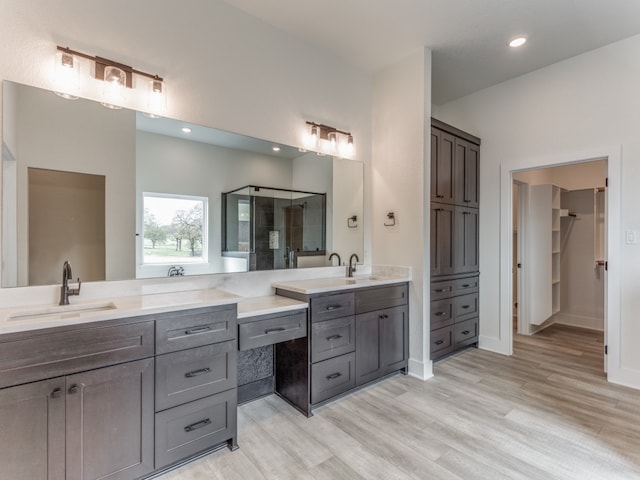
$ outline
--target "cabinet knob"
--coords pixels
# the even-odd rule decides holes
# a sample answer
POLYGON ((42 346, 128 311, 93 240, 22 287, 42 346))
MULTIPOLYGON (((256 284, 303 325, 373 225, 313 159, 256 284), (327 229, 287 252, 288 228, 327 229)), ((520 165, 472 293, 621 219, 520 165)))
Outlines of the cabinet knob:
POLYGON ((53 398, 58 398, 60 397, 62 393, 62 389, 60 388, 56 388, 51 392, 50 396, 53 398))
POLYGON ((435 342, 435 345, 440 345, 444 343, 444 340, 439 340, 435 342))
POLYGON ((73 385, 69 387, 68 392, 68 394, 74 394, 78 392, 79 388, 77 384, 73 384, 73 385))
POLYGON ((466 330, 462 332, 463 335, 467 335, 471 332, 468 330, 466 330))

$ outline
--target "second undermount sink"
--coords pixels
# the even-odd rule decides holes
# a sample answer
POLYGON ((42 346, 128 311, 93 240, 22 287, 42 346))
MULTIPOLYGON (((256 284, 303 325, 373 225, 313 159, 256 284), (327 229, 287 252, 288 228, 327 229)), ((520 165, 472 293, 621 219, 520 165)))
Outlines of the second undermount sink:
POLYGON ((382 280, 382 278, 378 276, 358 276, 356 277, 349 277, 345 279, 346 283, 349 284, 354 284, 370 282, 375 281, 382 280))
POLYGON ((8 316, 8 320, 12 321, 27 320, 42 320, 60 318, 70 318, 82 316, 85 314, 116 309, 117 307, 114 302, 107 301, 105 302, 99 302, 79 304, 59 305, 40 307, 36 307, 20 310, 13 313, 8 316))

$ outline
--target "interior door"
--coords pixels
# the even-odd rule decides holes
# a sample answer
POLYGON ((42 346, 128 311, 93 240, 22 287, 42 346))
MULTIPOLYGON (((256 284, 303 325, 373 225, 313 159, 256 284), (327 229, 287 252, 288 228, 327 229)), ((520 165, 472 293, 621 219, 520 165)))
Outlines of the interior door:
POLYGON ((515 272, 517 280, 517 310, 518 314, 517 329, 517 334, 529 334, 529 328, 527 288, 526 271, 527 265, 525 261, 527 230, 527 220, 526 213, 528 209, 529 191, 529 185, 525 183, 518 183, 517 218, 517 246, 515 272))

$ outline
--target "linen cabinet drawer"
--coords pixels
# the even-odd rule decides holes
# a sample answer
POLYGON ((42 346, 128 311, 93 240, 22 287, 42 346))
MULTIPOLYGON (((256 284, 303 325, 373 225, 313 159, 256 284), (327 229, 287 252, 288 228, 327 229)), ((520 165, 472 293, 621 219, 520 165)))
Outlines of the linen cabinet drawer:
POLYGON ((156 361, 156 392, 155 396, 156 412, 236 387, 237 382, 235 365, 237 353, 234 340, 225 342, 157 356, 156 361))
POLYGON ((79 329, 35 335, 0 343, 0 388, 106 366, 153 356, 154 346, 154 327, 152 321, 113 326, 80 328, 79 329))
POLYGON ((312 365, 311 403, 314 404, 322 401, 349 390, 356 386, 355 379, 355 353, 351 353, 333 358, 312 365))
POLYGON ((446 299, 431 302, 430 315, 430 320, 431 330, 434 330, 453 324, 454 310, 454 306, 453 299, 446 299))
POLYGON ((315 322, 353 315, 355 312, 355 300, 353 291, 348 293, 336 294, 312 298, 310 302, 311 310, 311 316, 312 322, 315 322))
POLYGON ((453 296, 454 282, 452 281, 443 281, 441 282, 432 282, 430 288, 430 298, 432 301, 447 298, 453 296))
POLYGON ((453 281, 453 295, 456 295, 475 293, 479 292, 479 279, 478 275, 473 277, 464 278, 453 281))
POLYGON ((232 389, 224 392, 166 410, 155 415, 155 434, 156 438, 155 457, 155 469, 160 468, 218 444, 236 435, 236 390, 232 389))
POLYGON ((314 363, 354 351, 355 347, 355 316, 350 316, 342 318, 317 322, 312 325, 311 348, 311 361, 314 363))
POLYGON ((453 340, 456 347, 467 345, 477 341, 478 331, 478 318, 472 319, 457 323, 453 326, 453 340))
POLYGON ((171 314, 159 316, 156 321, 156 354, 166 353, 235 339, 236 335, 236 305, 231 306, 215 307, 193 310, 184 313, 178 312, 171 314))
POLYGON ((356 314, 403 305, 407 303, 408 288, 406 284, 401 285, 388 286, 377 288, 368 288, 355 292, 356 314))
POLYGON ((239 350, 246 350, 307 336, 307 318, 306 311, 291 314, 266 317, 260 320, 252 322, 240 324, 238 328, 239 336, 239 350))
POLYGON ((453 351, 453 346, 452 327, 445 327, 431 332, 431 344, 430 355, 431 359, 438 357, 453 351))
POLYGON ((475 294, 463 295, 464 296, 455 297, 454 302, 454 307, 455 323, 461 321, 478 316, 478 295, 476 292, 475 294))

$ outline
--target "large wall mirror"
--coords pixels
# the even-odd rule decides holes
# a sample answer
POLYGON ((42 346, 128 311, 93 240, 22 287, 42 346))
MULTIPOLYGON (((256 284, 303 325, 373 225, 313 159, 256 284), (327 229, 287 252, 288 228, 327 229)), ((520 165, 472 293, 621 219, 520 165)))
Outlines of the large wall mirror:
POLYGON ((206 274, 287 268, 305 268, 330 265, 328 255, 335 251, 344 259, 354 252, 363 260, 363 166, 360 162, 306 152, 292 147, 165 118, 150 118, 128 109, 112 110, 88 99, 66 100, 47 90, 3 81, 2 207, 2 287, 59 284, 63 260, 70 259, 75 275, 86 281, 121 280, 179 275, 206 274))

